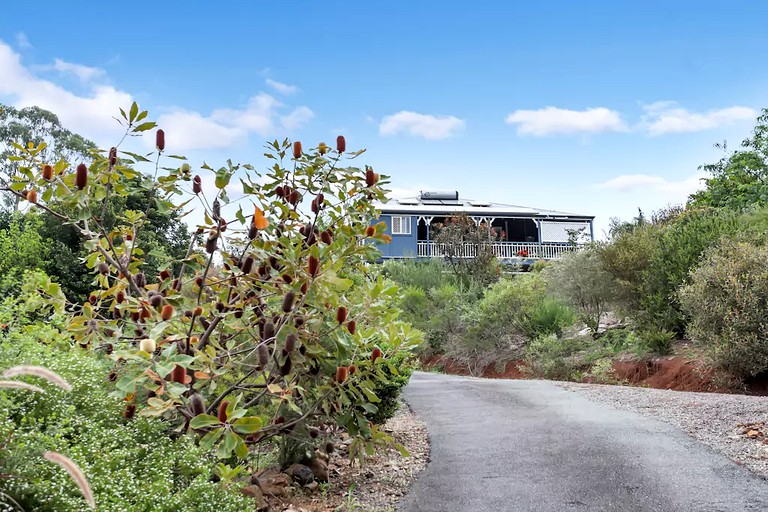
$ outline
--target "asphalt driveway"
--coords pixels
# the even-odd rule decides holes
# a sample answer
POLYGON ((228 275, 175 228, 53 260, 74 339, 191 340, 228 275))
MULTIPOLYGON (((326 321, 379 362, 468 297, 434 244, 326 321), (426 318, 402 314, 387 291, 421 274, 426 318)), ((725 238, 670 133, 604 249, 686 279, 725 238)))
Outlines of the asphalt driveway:
POLYGON ((685 512, 727 512, 768 511, 768 483, 669 425, 631 413, 593 402, 545 381, 476 379, 417 372, 404 392, 405 399, 428 427, 431 445, 430 462, 399 507, 403 511, 507 511, 564 512, 568 511, 685 512))

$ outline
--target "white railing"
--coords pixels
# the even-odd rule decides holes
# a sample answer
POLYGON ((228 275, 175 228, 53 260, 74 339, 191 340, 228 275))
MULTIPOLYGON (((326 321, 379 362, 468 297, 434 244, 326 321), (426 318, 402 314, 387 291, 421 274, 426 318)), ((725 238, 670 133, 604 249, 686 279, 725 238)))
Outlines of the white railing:
MULTIPOLYGON (((491 250, 496 257, 502 259, 520 258, 541 259, 558 259, 565 253, 577 250, 581 247, 563 244, 510 242, 495 242, 490 244, 491 250)), ((477 245, 471 244, 465 244, 457 249, 455 245, 440 243, 419 241, 417 245, 417 257, 445 257, 449 255, 459 258, 472 258, 476 256, 477 245)))

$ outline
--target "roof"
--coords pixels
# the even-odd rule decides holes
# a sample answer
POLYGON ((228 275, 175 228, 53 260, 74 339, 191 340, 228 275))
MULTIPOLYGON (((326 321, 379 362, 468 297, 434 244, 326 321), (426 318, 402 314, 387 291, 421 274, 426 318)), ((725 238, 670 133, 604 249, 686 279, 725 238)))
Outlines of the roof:
POLYGON ((436 197, 444 197, 448 199, 436 199, 429 197, 431 193, 423 192, 420 196, 396 199, 390 199, 384 203, 375 203, 375 207, 384 214, 409 213, 421 215, 432 214, 450 214, 465 213, 469 215, 480 215, 486 217, 524 217, 535 218, 594 219, 594 216, 539 208, 481 201, 459 197, 457 192, 436 197))

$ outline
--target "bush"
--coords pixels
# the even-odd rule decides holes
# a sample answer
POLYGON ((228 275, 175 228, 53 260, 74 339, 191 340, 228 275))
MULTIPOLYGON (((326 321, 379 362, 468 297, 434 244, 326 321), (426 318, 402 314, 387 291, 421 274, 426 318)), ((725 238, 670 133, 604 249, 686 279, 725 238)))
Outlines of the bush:
POLYGON ((594 245, 580 251, 567 254, 553 265, 542 272, 547 282, 551 293, 573 308, 581 319, 593 332, 597 332, 602 315, 606 312, 613 303, 615 296, 615 291, 613 279, 604 266, 599 251, 594 245))
POLYGON ((5 492, 27 510, 62 512, 85 510, 85 504, 75 485, 63 470, 41 458, 45 450, 57 451, 73 459, 84 472, 88 479, 100 511, 209 511, 214 503, 216 510, 233 512, 253 508, 253 500, 242 496, 237 488, 211 482, 211 470, 216 460, 197 445, 192 436, 168 437, 168 425, 156 418, 137 417, 130 422, 121 418, 123 399, 109 395, 107 383, 109 364, 84 350, 55 350, 33 341, 28 335, 14 333, 0 343, 0 370, 22 363, 44 366, 62 375, 74 388, 70 393, 37 381, 33 383, 45 388, 44 395, 23 390, 0 390, 0 438, 6 440, 0 450, 3 472, 14 478, 0 478, 0 503, 5 492))
POLYGON ((641 331, 638 335, 641 341, 647 348, 647 349, 660 355, 668 355, 672 353, 673 349, 673 341, 676 337, 676 333, 672 331, 664 329, 648 329, 650 330, 641 331))
POLYGON ((535 338, 527 345, 525 353, 525 365, 526 371, 537 377, 558 380, 569 380, 582 364, 573 356, 587 346, 588 341, 581 339, 561 339, 551 334, 535 338))
POLYGON ((410 353, 400 352, 391 358, 381 369, 384 378, 376 383, 373 391, 380 401, 375 403, 375 411, 371 408, 361 411, 367 419, 378 425, 383 423, 394 416, 398 409, 400 392, 409 381, 411 375, 417 367, 417 363, 410 353))
POLYGON ((455 279, 450 270, 444 262, 438 259, 429 259, 424 261, 416 260, 391 260, 384 262, 381 266, 381 271, 383 275, 398 284, 401 288, 405 289, 413 287, 426 291, 438 288, 444 285, 448 285, 455 284, 455 279))
POLYGON ((765 315, 768 310, 768 248, 731 240, 725 240, 710 250, 699 268, 692 273, 691 282, 680 290, 679 296, 682 306, 691 319, 687 330, 693 338, 706 344, 711 350, 716 362, 737 377, 746 378, 768 370, 768 322, 765 315))

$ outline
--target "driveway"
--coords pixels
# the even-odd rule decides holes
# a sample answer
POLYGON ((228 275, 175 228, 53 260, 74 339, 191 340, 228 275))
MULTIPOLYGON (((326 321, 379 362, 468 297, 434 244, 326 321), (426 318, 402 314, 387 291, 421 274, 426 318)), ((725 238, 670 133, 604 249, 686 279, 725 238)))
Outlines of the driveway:
POLYGON ((416 372, 404 392, 405 399, 428 427, 431 445, 430 462, 399 507, 403 511, 509 511, 562 512, 566 511, 687 512, 727 512, 768 511, 768 483, 671 426, 636 414, 593 402, 545 381, 517 380, 487 380, 416 372))

